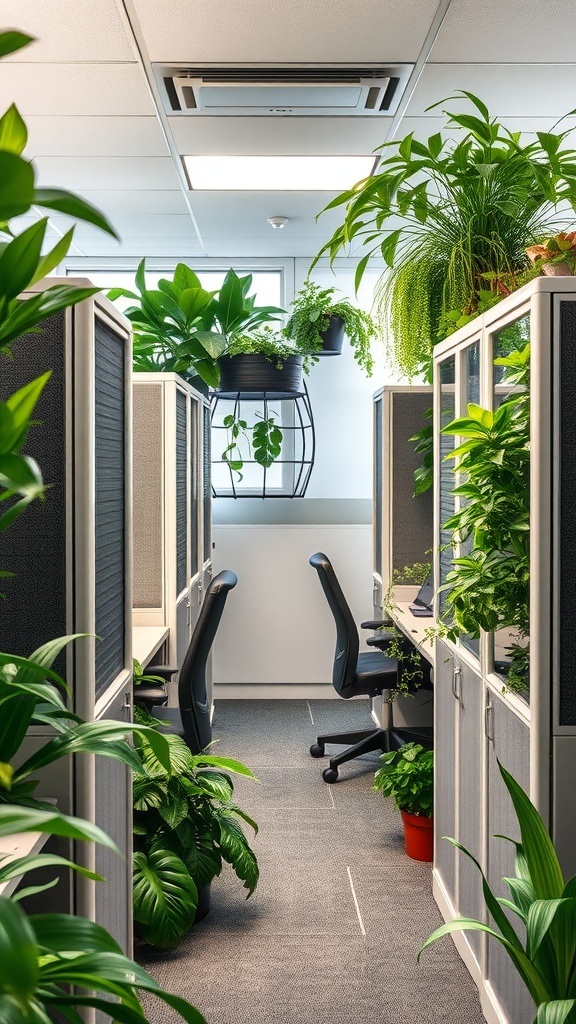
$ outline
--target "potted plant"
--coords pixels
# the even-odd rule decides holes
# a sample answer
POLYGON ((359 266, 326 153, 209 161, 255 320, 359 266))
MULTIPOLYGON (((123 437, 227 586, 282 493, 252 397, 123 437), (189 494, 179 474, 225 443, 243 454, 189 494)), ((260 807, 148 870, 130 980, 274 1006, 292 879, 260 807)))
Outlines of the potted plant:
POLYGON ((284 333, 291 339, 301 352, 319 355, 337 355, 341 352, 344 335, 348 337, 356 360, 370 377, 373 369, 373 358, 371 352, 371 343, 378 335, 378 328, 373 318, 346 299, 334 299, 335 288, 331 287, 323 289, 313 281, 307 280, 302 288, 296 295, 291 305, 292 309, 284 333))
POLYGON ((509 281, 529 265, 525 249, 536 239, 546 234, 557 220, 556 207, 562 200, 576 210, 576 183, 573 151, 563 145, 568 134, 538 133, 537 140, 526 142, 492 118, 484 102, 465 90, 450 99, 471 103, 473 112, 445 111, 452 137, 437 133, 421 143, 411 133, 401 140, 384 144, 377 172, 334 199, 325 209, 346 207, 344 220, 313 262, 328 253, 331 261, 344 250, 348 256, 351 241, 362 249, 355 280, 357 287, 372 256, 384 261, 389 269, 382 277, 376 300, 388 323, 389 355, 400 372, 410 379, 429 368, 431 347, 453 329, 462 315, 471 316, 503 294, 498 284, 508 275, 509 281), (455 128, 461 133, 458 139, 453 138, 455 128))
POLYGON ((302 370, 308 371, 313 360, 281 333, 273 330, 270 326, 265 326, 247 331, 239 331, 231 337, 225 354, 219 359, 220 373, 220 381, 217 391, 226 393, 243 392, 277 392, 298 393, 300 389, 302 370))
POLYGON ((543 240, 541 244, 532 245, 525 250, 531 262, 546 276, 573 276, 576 271, 576 231, 567 233, 561 232, 543 240))
MULTIPOLYGON (((134 917, 136 934, 146 942, 164 949, 174 948, 193 924, 207 914, 210 906, 209 887, 213 878, 220 874, 223 860, 229 862, 251 896, 256 886, 259 873, 256 859, 239 822, 244 821, 257 833, 257 824, 233 802, 233 785, 229 772, 255 779, 249 768, 234 759, 216 757, 206 752, 194 756, 180 736, 166 735, 169 746, 169 765, 161 764, 147 738, 136 739, 136 749, 145 774, 134 777, 134 917)), ((136 719, 156 729, 160 726, 144 710, 137 708, 136 719)))
POLYGON ((432 821, 433 799, 433 752, 416 743, 411 742, 403 745, 397 750, 382 754, 380 758, 382 765, 375 774, 373 789, 393 798, 396 808, 400 810, 404 827, 405 845, 407 855, 413 859, 428 861, 433 860, 433 825, 432 821))
POLYGON ((472 861, 480 873, 485 904, 490 924, 474 919, 455 919, 442 925, 431 934, 418 952, 418 960, 425 948, 441 937, 456 931, 474 930, 483 931, 501 943, 534 1002, 536 1009, 533 1024, 572 1024, 576 1010, 576 945, 574 941, 574 921, 576 917, 576 876, 565 880, 553 843, 539 814, 515 779, 499 764, 499 769, 514 805, 522 840, 516 844, 515 877, 503 879, 511 893, 508 900, 494 895, 476 857, 453 839, 448 840, 472 861), (523 939, 518 935, 516 923, 517 918, 522 926, 523 939), (507 909, 513 911, 514 919, 507 913, 507 909))
POLYGON ((176 372, 196 385, 200 383, 217 388, 220 378, 219 358, 227 351, 234 335, 280 318, 285 311, 276 307, 256 307, 254 295, 249 294, 253 275, 240 277, 232 270, 228 271, 219 290, 212 292, 205 290, 196 274, 182 262, 177 265, 172 280, 160 279, 157 289, 147 289, 145 278, 145 260, 142 260, 136 273, 136 292, 121 288, 110 289, 107 296, 113 301, 121 297, 129 298, 135 303, 124 312, 134 326, 134 370, 176 372))

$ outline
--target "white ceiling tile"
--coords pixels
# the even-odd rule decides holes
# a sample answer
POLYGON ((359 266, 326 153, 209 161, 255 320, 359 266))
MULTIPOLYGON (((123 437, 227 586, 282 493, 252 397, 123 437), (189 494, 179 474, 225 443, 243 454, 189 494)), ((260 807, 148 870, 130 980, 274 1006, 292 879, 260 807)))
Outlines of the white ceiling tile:
POLYGON ((96 156, 100 155, 115 156, 168 156, 168 148, 158 121, 154 116, 111 117, 97 116, 88 117, 76 116, 65 117, 59 116, 27 116, 26 121, 29 137, 26 153, 29 157, 42 156, 96 156))
MULTIPOLYGON (((117 243, 103 235, 99 238, 83 239, 77 243, 81 253, 87 256, 102 257, 109 257, 117 260, 122 258, 140 260, 145 257, 159 256, 178 259, 185 259, 190 256, 200 255, 201 251, 199 245, 191 240, 156 238, 145 236, 117 243)), ((76 257, 77 251, 70 254, 76 257)))
POLYGON ((155 0, 134 0, 134 7, 142 29, 151 60, 172 63, 201 62, 321 62, 414 61, 418 55, 437 8, 436 0, 365 0, 290 0, 245 0, 241 3, 208 3, 204 0, 171 0, 169 16, 164 5, 155 0))
MULTIPOLYGON (((576 64, 556 66, 552 74, 550 67, 542 64, 522 65, 456 64, 430 64, 425 66, 406 113, 412 116, 424 116, 428 106, 451 95, 458 90, 469 90, 487 104, 492 115, 512 117, 546 117, 559 118, 574 108, 574 97, 576 93, 576 64)), ((470 104, 465 100, 451 102, 451 109, 470 111, 470 104)), ((430 111, 431 116, 438 117, 438 110, 430 111)))
POLYGON ((392 122, 392 118, 269 118, 251 117, 226 118, 210 117, 193 119, 179 116, 169 118, 169 125, 179 153, 184 154, 266 154, 289 155, 323 154, 330 155, 345 154, 356 155, 369 154, 384 141, 392 122))
POLYGON ((41 186, 54 185, 75 190, 138 189, 177 189, 180 185, 171 157, 77 157, 39 157, 33 161, 38 175, 38 182, 41 186))
MULTIPOLYGON (((425 141, 433 134, 441 132, 444 137, 460 138, 463 133, 457 129, 447 130, 446 125, 447 118, 423 116, 419 117, 406 116, 402 120, 395 138, 399 141, 412 132, 417 140, 425 141)), ((526 141, 531 141, 535 132, 550 132, 554 127, 556 119, 552 117, 504 117, 500 119, 502 126, 512 132, 522 132, 526 137, 526 141)), ((572 128, 576 128, 576 118, 567 118, 561 125, 557 125, 555 131, 560 132, 572 128)), ((572 131, 566 141, 566 146, 575 146, 572 131)))
POLYGON ((80 116, 101 115, 129 116, 134 115, 154 115, 154 110, 144 75, 138 64, 60 64, 41 63, 33 65, 14 62, 0 62, 0 95, 5 98, 5 106, 9 102, 15 102, 24 117, 35 115, 76 115, 80 116))
POLYGON ((576 7, 573 0, 509 0, 485 0, 480 4, 475 0, 452 0, 430 56, 432 62, 458 61, 522 63, 537 62, 573 62, 575 57, 576 7))
MULTIPOLYGON (((123 243, 136 239, 149 238, 197 241, 191 217, 178 215, 172 216, 118 216, 113 217, 113 226, 123 243)), ((97 228, 78 222, 75 232, 74 238, 81 246, 81 241, 102 237, 101 233, 97 228)))
POLYGON ((134 60, 135 55, 123 26, 115 0, 77 0, 76 4, 65 0, 2 0, 1 7, 2 24, 15 27, 34 37, 35 41, 12 58, 21 61, 48 61, 59 62, 82 61, 111 61, 134 60))
POLYGON ((320 216, 317 223, 315 218, 333 197, 334 193, 307 193, 190 193, 193 210, 204 242, 209 246, 214 239, 245 240, 248 247, 259 239, 275 245, 280 236, 285 240, 304 236, 315 240, 316 251, 329 238, 342 216, 341 210, 328 211, 320 216), (289 217, 289 223, 282 230, 275 230, 267 222, 267 218, 276 215, 289 217))
POLYGON ((188 212, 184 196, 180 190, 176 191, 150 190, 134 188, 129 190, 121 190, 117 189, 102 191, 98 189, 82 189, 82 196, 89 202, 106 213, 111 218, 124 215, 172 215, 179 214, 184 215, 188 212))

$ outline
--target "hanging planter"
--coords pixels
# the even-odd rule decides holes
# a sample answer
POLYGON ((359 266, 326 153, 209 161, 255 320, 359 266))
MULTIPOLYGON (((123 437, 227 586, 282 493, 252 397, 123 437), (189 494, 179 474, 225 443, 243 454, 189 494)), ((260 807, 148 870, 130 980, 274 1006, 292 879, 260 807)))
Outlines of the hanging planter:
POLYGON ((331 315, 329 318, 329 325, 327 329, 319 332, 319 336, 322 340, 322 347, 314 353, 319 356, 332 356, 341 355, 345 331, 345 322, 340 316, 331 315))
POLYGON ((261 353, 242 354, 225 356, 219 360, 220 370, 220 382, 217 390, 218 394, 245 393, 284 393, 295 395, 300 392, 302 372, 302 356, 289 356, 280 363, 273 362, 261 353))

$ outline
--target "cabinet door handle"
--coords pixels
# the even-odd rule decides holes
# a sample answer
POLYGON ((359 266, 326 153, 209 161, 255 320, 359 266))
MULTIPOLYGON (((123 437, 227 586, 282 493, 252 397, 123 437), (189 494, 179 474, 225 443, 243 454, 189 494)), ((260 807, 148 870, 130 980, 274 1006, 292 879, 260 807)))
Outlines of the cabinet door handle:
POLYGON ((186 624, 190 626, 191 620, 191 606, 190 599, 188 599, 186 605, 186 624))
POLYGON ((485 706, 485 734, 487 738, 490 742, 494 742, 493 725, 493 705, 490 703, 485 706))
POLYGON ((126 692, 124 696, 124 702, 121 707, 121 710, 126 712, 125 717, 126 720, 130 721, 130 711, 132 707, 132 698, 130 692, 126 692))
POLYGON ((461 703, 461 669, 459 666, 455 666, 453 672, 452 687, 452 691, 453 695, 457 701, 461 703))

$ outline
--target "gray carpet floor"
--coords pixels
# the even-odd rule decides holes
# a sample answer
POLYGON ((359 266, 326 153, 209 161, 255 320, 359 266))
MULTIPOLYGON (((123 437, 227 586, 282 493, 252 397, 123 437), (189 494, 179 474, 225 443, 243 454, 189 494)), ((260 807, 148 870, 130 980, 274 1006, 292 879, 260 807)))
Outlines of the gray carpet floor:
MULTIPOLYGON (((328 787, 320 776, 326 760, 313 760, 307 751, 318 733, 373 726, 366 701, 219 701, 214 718, 215 753, 236 757, 248 764, 259 778, 257 785, 241 778, 236 782, 236 800, 260 825, 254 845, 262 872, 257 890, 247 902, 242 885, 228 867, 212 885, 212 910, 174 952, 161 954, 140 948, 139 959, 162 986, 190 1000, 205 1016, 208 1024, 402 1024, 413 1020, 428 1024, 482 1024, 483 1020, 476 989, 448 937, 434 945, 416 962, 418 946, 441 921, 431 890, 431 866, 411 860, 405 855, 399 814, 371 788, 377 753, 342 766, 338 783, 328 787)), ((155 1001, 147 1003, 151 1024, 176 1024, 180 1017, 155 1001)))

